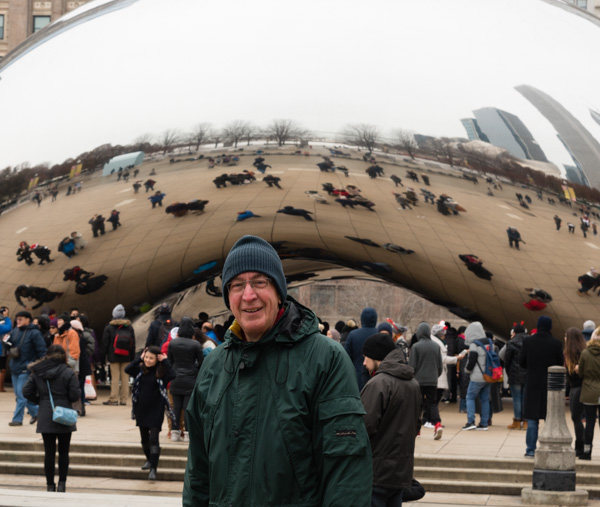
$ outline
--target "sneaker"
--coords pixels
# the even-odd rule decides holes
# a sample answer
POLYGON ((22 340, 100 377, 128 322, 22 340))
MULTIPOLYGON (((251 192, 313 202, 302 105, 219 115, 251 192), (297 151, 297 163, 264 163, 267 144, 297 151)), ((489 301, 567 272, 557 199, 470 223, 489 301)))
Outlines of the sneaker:
POLYGON ((119 405, 124 406, 128 405, 127 404, 126 402, 120 402, 119 405))
POLYGON ((476 429, 478 427, 472 422, 467 422, 462 428, 463 431, 468 431, 476 429))
POLYGON ((103 405, 118 406, 118 402, 116 401, 107 401, 103 402, 103 405))
POLYGON ((177 442, 182 440, 180 431, 178 430, 172 430, 171 433, 171 441, 173 442, 177 442))
POLYGON ((483 431, 488 431, 488 426, 484 426, 481 424, 479 424, 476 428, 476 430, 483 431))
POLYGON ((11 421, 7 424, 10 426, 21 426, 23 425, 22 421, 11 421))
POLYGON ((185 442, 189 442, 189 433, 188 431, 184 431, 184 435, 183 440, 185 442))
POLYGON ((534 453, 530 453, 526 452, 524 455, 524 457, 529 458, 534 458, 534 453))
POLYGON ((428 421, 429 422, 425 422, 423 426, 425 428, 431 428, 431 429, 435 428, 435 425, 432 423, 428 421))
POLYGON ((440 440, 442 436, 443 431, 443 427, 440 422, 435 425, 434 434, 434 440, 440 440))

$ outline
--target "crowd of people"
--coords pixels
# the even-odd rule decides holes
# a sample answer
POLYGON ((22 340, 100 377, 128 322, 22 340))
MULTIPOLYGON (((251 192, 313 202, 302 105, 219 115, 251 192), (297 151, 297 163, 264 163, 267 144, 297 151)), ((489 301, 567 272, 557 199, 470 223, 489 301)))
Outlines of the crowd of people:
POLYGON ((247 502, 250 495, 270 504, 301 502, 396 506, 425 494, 414 475, 415 440, 430 428, 433 440, 443 439, 444 429, 439 403, 455 403, 466 418, 463 431, 488 431, 495 413, 502 410, 502 384, 486 378, 488 355, 495 354, 502 359, 513 402, 514 415, 510 430, 525 430, 525 457, 535 456, 540 420, 545 418, 547 402, 546 371, 550 365, 565 365, 568 370, 571 412, 576 433, 575 450, 579 459, 590 460, 600 392, 600 330, 589 320, 582 330, 568 328, 563 341, 552 336, 552 319, 542 315, 530 334, 521 322, 513 326, 509 342, 501 343, 477 321, 456 329, 447 321, 420 324, 409 339, 407 328, 389 319, 380 319, 374 307, 363 309, 358 326, 354 320, 339 321, 332 327, 289 296, 281 262, 274 248, 260 237, 243 236, 230 251, 222 271, 222 297, 232 316, 222 325, 213 327, 205 313, 175 321, 169 303, 158 306, 142 346, 136 346, 135 330, 122 305, 116 305, 101 337, 96 337, 85 316, 74 309, 68 314, 55 315, 51 310, 34 318, 29 311, 18 311, 14 327, 7 307, 0 308, 0 331, 7 335, 2 350, 20 349, 18 357, 8 354, 16 403, 10 426, 22 426, 26 409, 44 439, 44 467, 49 491, 66 491, 70 437, 76 427, 53 422, 51 404, 77 409, 81 417, 85 415, 85 378, 100 375, 105 362, 110 368, 110 395, 103 405, 130 405, 146 460, 142 466, 151 481, 156 479, 161 450, 159 438, 166 416, 171 442, 186 441, 190 448, 184 484, 183 505, 198 505, 226 497, 232 501, 247 502), (279 477, 277 483, 256 480, 256 470, 279 477), (55 485, 55 453, 58 448, 59 478, 55 485), (227 452, 234 438, 235 454, 227 452), (234 473, 238 481, 226 481, 234 473))

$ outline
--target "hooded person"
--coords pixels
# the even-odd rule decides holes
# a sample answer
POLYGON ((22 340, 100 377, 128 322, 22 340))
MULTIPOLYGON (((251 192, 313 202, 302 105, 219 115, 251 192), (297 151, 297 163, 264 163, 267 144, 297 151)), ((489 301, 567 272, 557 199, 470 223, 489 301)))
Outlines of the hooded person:
POLYGON ((538 437, 539 425, 539 419, 546 419, 547 401, 547 379, 549 366, 563 366, 564 360, 562 342, 551 335, 552 325, 552 318, 542 315, 537 322, 537 332, 531 336, 525 337, 523 341, 523 345, 519 355, 519 365, 526 370, 526 385, 524 397, 524 417, 527 421, 526 446, 525 457, 534 457, 538 437))
POLYGON ((583 325, 582 334, 583 335, 586 342, 589 342, 592 335, 592 334, 596 328, 596 324, 591 320, 586 320, 583 325))
POLYGON ((414 369, 415 377, 419 384, 422 397, 424 427, 434 428, 434 439, 440 439, 443 431, 437 403, 437 389, 438 379, 443 370, 442 358, 439 346, 431 340, 431 327, 426 322, 421 322, 417 328, 416 335, 417 342, 412 346, 409 358, 409 365, 414 369))
POLYGON ((171 307, 169 303, 163 302, 159 307, 155 318, 151 323, 149 327, 145 345, 145 347, 156 346, 161 347, 164 342, 168 337, 170 331, 174 326, 171 314, 171 307))
POLYGON ((365 413, 356 384, 354 367, 340 344, 320 334, 316 314, 287 295, 287 285, 281 261, 275 249, 263 238, 247 235, 238 240, 229 252, 222 269, 223 299, 235 318, 224 337, 224 342, 205 358, 187 409, 187 418, 190 441, 183 493, 183 506, 214 505, 292 505, 299 506, 334 505, 368 505, 371 497, 372 473, 371 454, 363 417, 365 413))
POLYGON ((366 411, 364 418, 372 449, 373 463, 373 472, 372 505, 400 505, 404 490, 411 487, 413 478, 415 439, 420 429, 421 395, 419 384, 414 378, 414 370, 407 364, 402 350, 396 347, 392 337, 386 333, 378 333, 368 337, 363 346, 364 364, 372 376, 361 392, 361 399, 366 411))
POLYGON ((169 386, 169 391, 173 400, 173 409, 175 416, 175 420, 172 425, 171 436, 171 441, 189 441, 188 425, 185 421, 186 431, 181 432, 181 414, 186 412, 188 403, 196 381, 197 376, 203 361, 203 347, 198 341, 194 340, 195 328, 193 320, 188 317, 183 317, 178 327, 177 338, 169 343, 167 351, 167 356, 177 377, 172 380, 169 386))
POLYGON ((487 432, 490 418, 490 384, 485 381, 483 377, 486 361, 486 351, 493 348, 493 342, 487 337, 485 332, 481 323, 476 321, 469 324, 465 331, 465 344, 468 348, 468 355, 466 367, 466 372, 470 375, 470 379, 466 396, 467 422, 462 429, 466 431, 477 429, 487 432), (481 408, 480 419, 479 425, 475 425, 476 399, 479 399, 481 408))
POLYGON ((527 429, 527 422, 523 419, 524 403, 524 394, 527 371, 519 365, 519 357, 523 344, 523 340, 528 334, 523 322, 515 323, 511 331, 511 335, 510 340, 499 353, 499 357, 504 361, 504 370, 508 377, 508 381, 513 402, 513 424, 506 426, 510 429, 527 429))
POLYGON ((369 377, 368 371, 364 368, 363 363, 362 347, 366 339, 377 332, 377 313, 375 309, 368 307, 362 310, 361 315, 361 327, 350 332, 347 337, 345 345, 345 349, 353 363, 356 371, 356 375, 359 391, 363 388, 369 377))
POLYGON ((104 329, 101 344, 101 359, 109 361, 111 374, 111 392, 108 400, 102 403, 105 405, 126 405, 129 394, 129 375, 124 371, 128 364, 133 361, 135 354, 135 332, 130 320, 126 318, 125 308, 119 303, 112 311, 112 320, 108 323, 104 329))

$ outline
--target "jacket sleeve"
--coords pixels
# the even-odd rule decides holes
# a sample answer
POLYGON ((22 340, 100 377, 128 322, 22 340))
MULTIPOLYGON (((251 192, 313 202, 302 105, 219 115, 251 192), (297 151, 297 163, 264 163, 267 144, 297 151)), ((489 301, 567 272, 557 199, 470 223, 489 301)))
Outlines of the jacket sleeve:
POLYGON ((190 398, 186 412, 189 435, 189 441, 188 456, 184 479, 183 495, 182 502, 183 507, 208 507, 209 503, 209 492, 208 457, 204 442, 204 430, 200 415, 203 408, 203 402, 200 390, 200 383, 197 382, 190 398))
POLYGON ((527 369, 527 351, 529 347, 528 346, 528 340, 523 340, 523 344, 521 350, 519 354, 519 364, 522 368, 527 369))
POLYGON ((323 366, 321 377, 321 387, 318 397, 313 429, 313 444, 314 454, 317 458, 317 473, 319 477, 321 506, 328 507, 366 506, 370 505, 372 481, 372 462, 369 440, 364 421, 365 410, 361 402, 356 383, 351 380, 356 373, 352 362, 340 349, 333 349, 330 358, 323 366))
POLYGON ((74 359, 78 360, 80 356, 80 343, 79 345, 80 339, 79 334, 74 330, 69 330, 67 335, 68 343, 69 355, 74 359))
POLYGON ((104 329, 100 346, 100 361, 104 361, 106 358, 109 349, 111 333, 110 332, 110 327, 108 324, 104 329))
POLYGON ((172 381, 172 380, 176 378, 176 374, 168 358, 164 358, 162 362, 165 369, 164 381, 165 385, 172 381))
POLYGON ((140 356, 125 367, 125 372, 129 375, 133 377, 137 376, 140 370, 140 365, 142 361, 142 360, 141 356, 140 356))
POLYGON ((81 399, 81 391, 77 375, 75 373, 73 370, 69 369, 68 382, 68 394, 70 402, 74 402, 81 399))
POLYGON ((131 331, 132 335, 132 339, 130 348, 129 353, 129 361, 133 361, 135 357, 135 350, 136 344, 135 333, 134 329, 132 325, 130 325, 129 328, 131 331))
POLYGON ((372 439, 378 432, 382 416, 386 409, 386 400, 382 391, 376 386, 376 382, 370 381, 365 385, 360 394, 361 400, 366 412, 364 419, 365 425, 369 439, 372 439))
POLYGON ((35 381, 33 375, 29 375, 29 376, 25 384, 24 384, 22 393, 25 398, 29 401, 35 404, 39 404, 39 395, 35 381))
POLYGON ((443 371, 443 367, 442 354, 441 350, 438 350, 439 353, 438 353, 436 361, 437 365, 437 369, 438 375, 437 373, 438 378, 442 373, 443 371))

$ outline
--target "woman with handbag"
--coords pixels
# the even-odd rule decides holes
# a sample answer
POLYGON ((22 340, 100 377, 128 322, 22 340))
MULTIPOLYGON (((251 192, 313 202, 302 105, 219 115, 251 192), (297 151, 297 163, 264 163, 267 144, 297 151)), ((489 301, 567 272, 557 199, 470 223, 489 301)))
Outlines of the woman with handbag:
POLYGON ((74 372, 67 364, 67 356, 64 349, 59 345, 52 345, 48 349, 44 357, 28 365, 31 374, 23 389, 23 394, 29 400, 39 405, 36 433, 42 433, 45 453, 44 466, 48 491, 65 492, 69 461, 69 453, 71 433, 77 429, 75 424, 69 426, 53 421, 53 406, 57 408, 62 407, 70 409, 73 402, 80 398, 80 391, 78 379, 74 372), (56 447, 57 439, 59 458, 59 480, 57 489, 54 481, 55 469, 56 447))
POLYGON ((132 418, 136 420, 136 424, 139 428, 141 438, 142 448, 147 458, 147 462, 141 467, 145 470, 150 470, 148 480, 156 480, 156 473, 160 454, 159 439, 159 434, 161 430, 165 411, 173 421, 174 415, 171 408, 167 392, 167 386, 176 376, 167 358, 157 346, 151 346, 144 350, 140 357, 136 359, 125 368, 125 372, 134 378, 132 393, 132 418))

